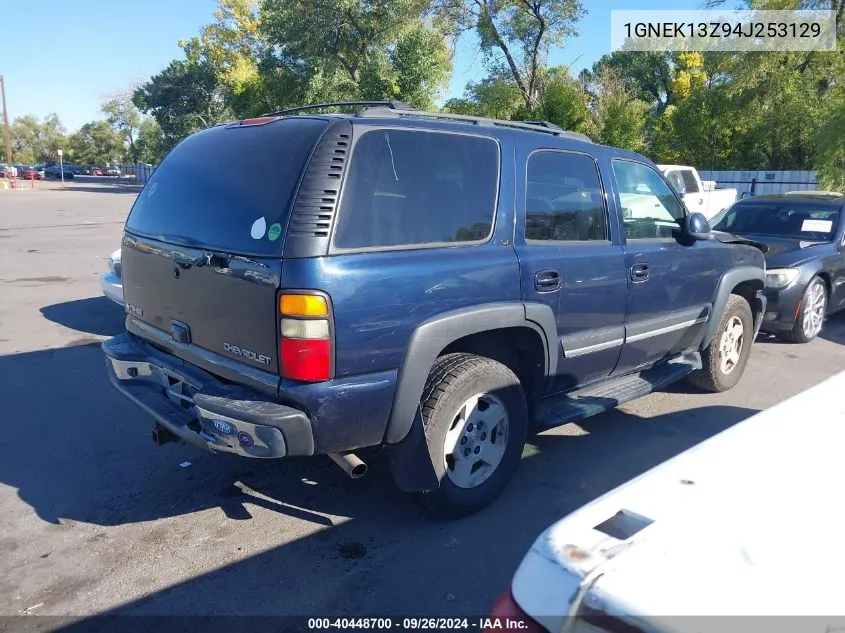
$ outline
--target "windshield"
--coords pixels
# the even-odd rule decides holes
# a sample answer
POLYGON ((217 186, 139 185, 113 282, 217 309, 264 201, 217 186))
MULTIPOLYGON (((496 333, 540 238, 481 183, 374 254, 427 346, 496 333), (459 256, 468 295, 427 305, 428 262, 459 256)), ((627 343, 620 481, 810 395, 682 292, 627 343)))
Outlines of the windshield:
POLYGON ((244 255, 270 256, 279 253, 292 199, 302 171, 318 138, 327 125, 325 120, 298 117, 256 126, 222 126, 208 129, 188 137, 172 150, 155 170, 135 202, 126 224, 128 231, 144 236, 186 246, 196 246, 244 255), (240 167, 245 164, 253 165, 248 175, 240 167))
POLYGON ((787 202, 760 202, 740 202, 713 219, 713 230, 744 234, 753 234, 763 236, 814 241, 828 241, 833 238, 838 222, 840 213, 838 209, 827 205, 792 204, 787 202))

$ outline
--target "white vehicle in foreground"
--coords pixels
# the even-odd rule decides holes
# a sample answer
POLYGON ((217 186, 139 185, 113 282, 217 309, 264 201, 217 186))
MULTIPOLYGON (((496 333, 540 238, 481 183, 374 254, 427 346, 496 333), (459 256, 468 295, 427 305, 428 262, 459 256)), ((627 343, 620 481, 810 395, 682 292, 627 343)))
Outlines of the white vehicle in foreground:
POLYGON ((585 632, 607 631, 697 633, 732 631, 831 631, 845 626, 842 572, 845 567, 845 548, 841 547, 845 510, 840 496, 845 484, 843 453, 845 441, 845 371, 813 388, 739 423, 597 499, 550 527, 537 539, 516 572, 510 590, 502 593, 490 617, 523 621, 522 632, 585 632), (817 616, 798 619, 712 617, 714 616, 817 616))
POLYGON ((100 275, 100 284, 103 294, 109 299, 123 307, 124 301, 121 273, 121 249, 116 249, 110 256, 108 265, 109 271, 100 275))
POLYGON ((738 194, 737 189, 717 189, 715 181, 702 181, 696 169, 690 166, 678 165, 658 165, 658 168, 662 171, 673 188, 680 194, 685 205, 691 213, 696 212, 702 213, 708 220, 724 209, 732 205, 737 200, 738 194))

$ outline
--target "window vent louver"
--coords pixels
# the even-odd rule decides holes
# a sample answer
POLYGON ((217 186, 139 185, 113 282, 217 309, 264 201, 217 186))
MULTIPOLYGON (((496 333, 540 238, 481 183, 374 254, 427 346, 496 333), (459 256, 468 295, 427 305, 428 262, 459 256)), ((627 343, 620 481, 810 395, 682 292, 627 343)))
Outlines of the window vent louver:
POLYGON ((302 182, 291 217, 288 237, 307 237, 328 238, 337 206, 340 187, 350 148, 351 136, 351 126, 347 124, 337 124, 334 129, 329 130, 315 151, 302 182))

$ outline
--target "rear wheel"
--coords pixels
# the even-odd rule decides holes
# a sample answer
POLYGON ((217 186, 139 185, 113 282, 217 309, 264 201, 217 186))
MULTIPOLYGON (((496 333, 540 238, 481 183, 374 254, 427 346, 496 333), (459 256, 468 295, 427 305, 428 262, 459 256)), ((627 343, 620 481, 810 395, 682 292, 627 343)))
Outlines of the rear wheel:
POLYGON ((742 296, 730 295, 723 315, 712 341, 702 353, 702 368, 690 374, 688 378, 689 382, 706 391, 715 392, 727 391, 736 385, 741 378, 749 357, 754 331, 753 317, 749 304, 742 296))
POLYGON ((816 338, 821 331, 827 309, 827 289, 823 280, 815 276, 808 285, 802 298, 801 307, 792 330, 783 335, 784 339, 794 343, 807 343, 816 338))
POLYGON ((422 397, 422 414, 427 442, 432 459, 439 460, 444 472, 438 489, 421 495, 425 505, 438 514, 455 517, 470 514, 489 504, 504 490, 519 464, 528 429, 526 397, 518 379, 507 366, 484 357, 462 353, 441 356, 432 368, 422 397))

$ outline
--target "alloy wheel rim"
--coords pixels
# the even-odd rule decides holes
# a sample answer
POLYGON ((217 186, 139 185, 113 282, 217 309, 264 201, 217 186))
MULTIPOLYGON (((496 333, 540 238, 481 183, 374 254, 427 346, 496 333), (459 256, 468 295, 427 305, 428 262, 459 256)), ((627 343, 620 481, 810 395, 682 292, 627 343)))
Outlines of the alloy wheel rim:
POLYGON ((720 338, 719 347, 719 363, 721 372, 726 375, 731 373, 735 370, 739 363, 744 344, 744 327, 741 319, 737 316, 732 316, 724 330, 720 338))
POLYGON ((446 434, 443 449, 443 456, 446 475, 453 484, 461 488, 472 488, 481 484, 489 478, 502 462, 507 445, 509 432, 509 417, 504 403, 494 394, 485 393, 475 395, 465 401, 458 409, 446 434))
POLYGON ((813 338, 818 335, 821 330, 824 319, 826 306, 826 294, 824 288, 821 283, 815 282, 808 290, 805 299, 802 327, 803 332, 806 338, 813 338))

